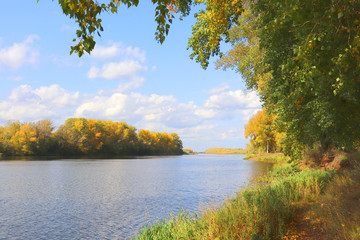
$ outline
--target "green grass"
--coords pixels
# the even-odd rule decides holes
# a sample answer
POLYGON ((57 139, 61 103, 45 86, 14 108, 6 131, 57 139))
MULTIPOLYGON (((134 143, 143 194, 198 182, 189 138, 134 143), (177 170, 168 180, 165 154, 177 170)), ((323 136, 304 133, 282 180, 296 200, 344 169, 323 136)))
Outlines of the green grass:
POLYGON ((332 171, 323 171, 305 170, 301 171, 295 167, 288 164, 277 168, 264 178, 265 184, 256 184, 238 193, 236 197, 228 201, 220 208, 211 208, 205 211, 201 216, 195 215, 191 216, 182 211, 175 217, 144 227, 135 238, 140 240, 161 239, 261 239, 280 239, 286 231, 288 225, 295 216, 296 205, 302 202, 314 200, 326 187, 331 179, 336 173, 332 171))
POLYGON ((265 162, 277 164, 283 164, 287 162, 290 158, 286 156, 282 153, 267 153, 253 154, 247 153, 245 158, 243 159, 250 160, 265 162))

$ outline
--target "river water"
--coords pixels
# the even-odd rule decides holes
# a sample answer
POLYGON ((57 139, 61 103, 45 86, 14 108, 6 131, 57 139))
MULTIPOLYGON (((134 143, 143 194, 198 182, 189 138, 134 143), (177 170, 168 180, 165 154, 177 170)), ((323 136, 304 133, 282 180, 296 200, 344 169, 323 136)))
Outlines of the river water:
POLYGON ((168 217, 182 209, 191 212, 198 212, 212 204, 221 204, 227 196, 233 196, 240 187, 246 185, 251 177, 262 172, 268 171, 272 164, 243 160, 244 155, 184 155, 182 156, 158 156, 123 159, 62 159, 47 161, 0 161, 0 239, 127 239, 135 235, 142 226, 168 217))

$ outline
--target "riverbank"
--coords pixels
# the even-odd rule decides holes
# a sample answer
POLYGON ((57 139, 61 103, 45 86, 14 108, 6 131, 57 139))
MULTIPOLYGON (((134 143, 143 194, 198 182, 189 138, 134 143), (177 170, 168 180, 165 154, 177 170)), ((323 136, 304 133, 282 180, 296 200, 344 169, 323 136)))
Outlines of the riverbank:
POLYGON ((254 154, 250 154, 246 153, 246 157, 243 159, 250 160, 264 162, 266 162, 276 164, 283 164, 287 162, 290 158, 286 156, 282 153, 266 153, 254 154))
POLYGON ((246 151, 244 149, 240 148, 235 149, 229 148, 210 148, 205 150, 205 154, 246 154, 246 151))
POLYGON ((235 198, 229 200, 220 208, 210 208, 200 215, 190 216, 184 212, 180 212, 177 217, 161 221, 154 225, 147 226, 137 235, 135 239, 328 239, 332 235, 331 239, 360 239, 360 167, 356 163, 360 158, 359 154, 349 155, 347 160, 353 163, 353 169, 338 171, 333 170, 327 171, 308 169, 301 170, 294 164, 286 163, 281 155, 272 156, 278 163, 283 162, 277 165, 274 170, 246 189, 239 192, 235 198))
POLYGON ((177 156, 186 155, 185 153, 181 154, 175 153, 165 153, 143 154, 136 154, 118 155, 104 154, 82 155, 9 155, 5 155, 0 153, 0 161, 10 161, 16 160, 27 161, 25 160, 34 161, 32 160, 40 161, 38 160, 43 161, 65 159, 77 159, 81 160, 94 159, 92 160, 99 159, 133 159, 150 157, 159 156, 177 156))

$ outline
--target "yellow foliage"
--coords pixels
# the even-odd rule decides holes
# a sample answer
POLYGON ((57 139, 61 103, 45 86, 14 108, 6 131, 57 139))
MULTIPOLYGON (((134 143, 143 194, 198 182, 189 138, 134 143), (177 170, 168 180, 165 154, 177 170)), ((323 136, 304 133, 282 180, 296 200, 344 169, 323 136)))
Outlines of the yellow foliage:
POLYGON ((284 138, 284 134, 276 131, 275 127, 273 123, 276 116, 271 116, 267 115, 265 109, 262 109, 255 114, 249 121, 245 126, 245 137, 250 139, 250 149, 256 149, 269 152, 277 151, 281 151, 282 147, 281 143, 284 138))

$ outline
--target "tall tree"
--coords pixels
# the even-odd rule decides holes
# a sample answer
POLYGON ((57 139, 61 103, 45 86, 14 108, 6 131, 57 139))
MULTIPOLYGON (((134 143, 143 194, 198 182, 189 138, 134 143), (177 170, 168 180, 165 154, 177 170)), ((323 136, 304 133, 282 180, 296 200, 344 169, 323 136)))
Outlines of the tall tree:
POLYGON ((360 104, 359 56, 360 6, 360 1, 332 0, 319 1, 299 0, 292 1, 280 0, 258 0, 243 4, 245 9, 235 26, 229 31, 230 41, 233 45, 232 49, 217 62, 217 67, 233 68, 242 74, 249 88, 258 89, 267 109, 276 115, 275 122, 286 134, 286 151, 294 156, 299 157, 304 146, 311 146, 316 142, 320 142, 324 149, 332 145, 342 149, 352 149, 359 140, 360 104))
POLYGON ((359 18, 360 6, 360 1, 336 0, 313 1, 307 0, 297 0, 293 1, 279 0, 258 0, 256 7, 256 13, 260 16, 258 29, 261 46, 265 53, 263 61, 268 67, 267 71, 272 73, 273 77, 268 81, 266 90, 262 94, 268 109, 272 109, 285 129, 289 141, 288 148, 295 153, 298 146, 311 145, 315 142, 320 142, 325 148, 332 144, 343 149, 352 149, 360 137, 360 70, 360 44, 359 40, 360 24, 359 18))
POLYGON ((250 148, 262 151, 266 151, 267 153, 276 151, 277 144, 276 140, 276 131, 274 126, 272 117, 267 115, 264 108, 263 110, 257 112, 249 121, 245 128, 245 137, 250 139, 250 148))

